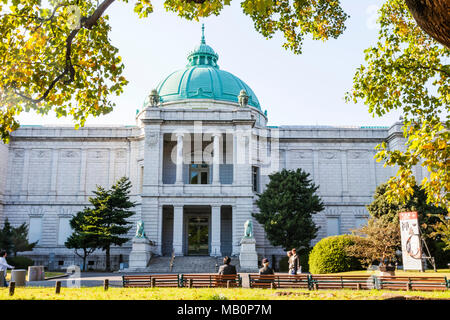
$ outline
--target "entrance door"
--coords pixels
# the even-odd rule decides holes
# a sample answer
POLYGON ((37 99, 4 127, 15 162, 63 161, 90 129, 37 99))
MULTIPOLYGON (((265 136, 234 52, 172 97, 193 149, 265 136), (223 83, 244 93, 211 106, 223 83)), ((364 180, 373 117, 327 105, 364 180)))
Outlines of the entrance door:
POLYGON ((209 255, 209 216, 190 216, 188 219, 188 255, 209 255))

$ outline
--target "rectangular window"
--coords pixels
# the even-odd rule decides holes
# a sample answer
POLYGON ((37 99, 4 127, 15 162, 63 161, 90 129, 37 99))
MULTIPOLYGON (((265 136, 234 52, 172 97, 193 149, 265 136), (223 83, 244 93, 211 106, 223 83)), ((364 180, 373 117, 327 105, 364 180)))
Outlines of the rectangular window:
POLYGON ((209 165, 205 164, 191 164, 189 168, 190 174, 190 184, 209 184, 209 175, 210 169, 209 165))
POLYGON ((29 231, 29 242, 32 243, 37 241, 41 241, 42 233, 42 217, 32 217, 30 218, 29 231))
POLYGON ((252 167, 252 175, 253 191, 255 192, 259 192, 259 168, 257 167, 252 167))
POLYGON ((71 235, 72 231, 71 227, 70 226, 70 218, 60 218, 59 222, 58 241, 58 245, 59 245, 63 246, 68 237, 71 235))
POLYGON ((332 236, 341 234, 340 233, 340 224, 339 217, 327 217, 327 236, 332 236))

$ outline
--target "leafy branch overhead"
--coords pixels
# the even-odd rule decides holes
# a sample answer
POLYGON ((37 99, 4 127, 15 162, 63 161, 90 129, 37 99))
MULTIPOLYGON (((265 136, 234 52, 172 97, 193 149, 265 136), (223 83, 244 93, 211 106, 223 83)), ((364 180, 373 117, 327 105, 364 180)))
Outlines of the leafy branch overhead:
MULTIPOLYGON (((53 0, 43 3, 39 0, 0 0, 0 34, 3 41, 0 44, 0 136, 4 142, 8 142, 11 133, 19 127, 17 116, 24 111, 34 110, 39 114, 47 114, 52 110, 58 117, 71 116, 76 122, 76 128, 83 125, 89 115, 98 116, 106 114, 115 107, 109 96, 121 94, 128 81, 122 75, 124 68, 118 49, 111 44, 108 35, 111 29, 106 11, 115 0, 105 0, 101 2, 89 0, 53 0)), ((348 17, 337 0, 246 0, 240 3, 244 13, 252 19, 256 30, 266 38, 271 38, 279 31, 284 37, 283 47, 297 53, 301 53, 303 40, 308 35, 317 40, 325 40, 337 37, 345 31, 345 23, 348 17)), ((213 15, 219 15, 224 6, 230 5, 231 0, 165 0, 164 5, 165 9, 189 20, 196 20, 213 15)), ((446 13, 439 7, 426 7, 426 15, 422 7, 418 8, 413 2, 425 2, 408 0, 408 5, 415 10, 415 17, 421 21, 434 18, 433 14, 439 10, 441 15, 446 13)), ((135 0, 134 10, 140 18, 145 18, 154 10, 150 0, 135 0)), ((442 28, 432 31, 433 35, 447 30, 442 28)), ((428 24, 420 23, 425 29, 428 24)))
POLYGON ((378 146, 377 161, 385 161, 385 166, 398 166, 397 174, 389 180, 391 200, 405 202, 411 196, 415 185, 421 185, 427 192, 428 202, 448 209, 450 205, 450 148, 448 143, 450 139, 449 127, 450 123, 450 68, 449 64, 450 52, 449 47, 443 47, 427 34, 417 25, 403 0, 389 0, 381 7, 379 21, 380 28, 378 42, 365 51, 366 64, 357 69, 354 79, 353 90, 346 95, 347 100, 356 102, 361 101, 367 105, 372 116, 382 116, 394 110, 402 110, 403 136, 406 140, 406 150, 390 150, 385 142, 378 146), (417 165, 424 167, 429 176, 417 182, 414 172, 417 165))

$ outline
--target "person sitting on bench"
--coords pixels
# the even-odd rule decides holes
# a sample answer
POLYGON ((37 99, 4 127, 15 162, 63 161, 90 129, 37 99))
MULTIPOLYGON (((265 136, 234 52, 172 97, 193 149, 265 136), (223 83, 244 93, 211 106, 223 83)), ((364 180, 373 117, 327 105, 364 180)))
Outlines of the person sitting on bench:
POLYGON ((262 261, 262 263, 263 267, 259 270, 259 274, 262 275, 269 275, 274 274, 274 273, 273 269, 269 267, 269 260, 266 258, 265 257, 262 261))
POLYGON ((234 265, 230 265, 231 259, 230 257, 226 256, 223 260, 224 265, 220 266, 218 273, 218 274, 223 275, 233 275, 237 274, 236 269, 234 265))

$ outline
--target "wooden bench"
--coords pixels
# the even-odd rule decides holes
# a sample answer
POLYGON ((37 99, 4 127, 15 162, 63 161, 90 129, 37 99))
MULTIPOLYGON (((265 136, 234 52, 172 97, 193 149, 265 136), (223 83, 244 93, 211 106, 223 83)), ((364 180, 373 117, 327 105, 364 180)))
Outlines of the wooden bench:
POLYGON ((218 287, 242 287, 242 281, 240 275, 236 274, 237 275, 230 275, 208 274, 182 274, 180 279, 180 283, 182 287, 198 288, 207 287, 211 288, 218 287))
POLYGON ((309 275, 305 274, 295 275, 284 274, 266 275, 249 274, 249 282, 250 288, 303 288, 310 289, 309 275))
POLYGON ((393 290, 410 290, 431 291, 435 291, 448 290, 450 286, 450 283, 445 276, 443 277, 417 277, 395 276, 377 276, 378 285, 378 289, 393 290))
POLYGON ((311 288, 316 290, 321 289, 372 289, 376 288, 376 278, 368 275, 347 275, 343 276, 335 275, 310 275, 311 288))
POLYGON ((122 277, 123 283, 123 287, 180 287, 180 278, 178 274, 159 274, 157 275, 123 275, 122 277))

